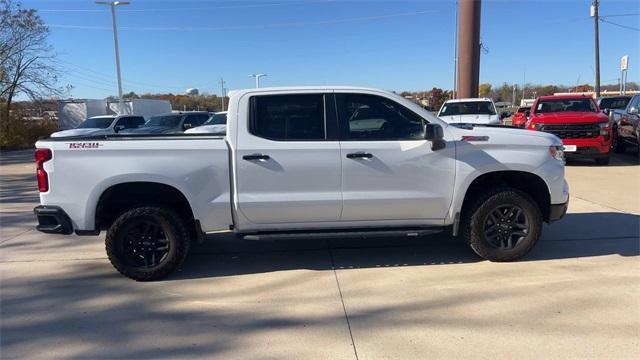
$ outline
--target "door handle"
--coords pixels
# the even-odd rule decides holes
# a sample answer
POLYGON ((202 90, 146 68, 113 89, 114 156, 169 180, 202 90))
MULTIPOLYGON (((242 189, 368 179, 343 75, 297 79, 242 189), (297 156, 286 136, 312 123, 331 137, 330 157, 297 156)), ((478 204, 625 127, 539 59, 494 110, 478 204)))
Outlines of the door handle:
POLYGON ((360 152, 356 153, 350 153, 346 155, 347 158, 352 159, 369 159, 373 157, 374 156, 370 153, 367 153, 360 152))
POLYGON ((265 154, 256 153, 256 154, 245 155, 244 154, 243 159, 248 161, 263 160, 269 160, 270 158, 270 156, 265 154))

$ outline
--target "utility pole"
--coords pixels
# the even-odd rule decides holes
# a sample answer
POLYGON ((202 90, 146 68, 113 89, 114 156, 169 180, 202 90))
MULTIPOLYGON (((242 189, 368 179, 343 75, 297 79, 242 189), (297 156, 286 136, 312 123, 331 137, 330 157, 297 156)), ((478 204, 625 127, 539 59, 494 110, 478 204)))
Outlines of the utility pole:
POLYGON ((481 0, 459 0, 458 45, 457 56, 458 54, 457 90, 457 98, 477 97, 479 90, 480 48, 481 0))
POLYGON ((455 18, 454 41, 454 73, 453 86, 453 90, 452 99, 456 99, 457 92, 457 88, 458 54, 458 1, 456 1, 455 8, 455 18))
POLYGON ((122 5, 128 5, 131 3, 127 1, 97 1, 94 3, 101 5, 109 5, 111 10, 112 20, 112 25, 114 41, 115 50, 116 68, 118 88, 119 108, 120 114, 124 114, 124 107, 122 90, 121 75, 119 53, 117 30, 116 22, 115 7, 122 5))
POLYGON ((595 84, 594 89, 596 97, 600 97, 600 70, 599 47, 599 14, 598 16, 599 0, 593 0, 591 7, 591 15, 594 19, 594 23, 595 57, 595 84))
POLYGON ((525 95, 526 79, 526 69, 523 73, 523 77, 522 90, 522 99, 525 99, 525 95))
POLYGON ((252 74, 248 76, 251 77, 255 78, 255 87, 258 88, 260 87, 260 77, 267 76, 267 74, 252 74))
POLYGON ((225 111, 225 104, 224 100, 225 94, 225 87, 224 89, 225 82, 223 78, 221 77, 219 82, 221 86, 221 111, 225 111))
POLYGON ((516 86, 514 83, 513 87, 512 98, 512 106, 515 107, 516 105, 516 86))

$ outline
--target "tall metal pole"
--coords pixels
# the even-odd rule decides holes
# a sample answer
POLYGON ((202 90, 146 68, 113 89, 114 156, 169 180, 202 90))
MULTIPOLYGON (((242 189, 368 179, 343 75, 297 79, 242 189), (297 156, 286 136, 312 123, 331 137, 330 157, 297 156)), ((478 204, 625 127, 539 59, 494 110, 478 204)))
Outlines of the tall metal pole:
POLYGON ((459 0, 458 51, 458 70, 457 74, 458 78, 457 94, 457 98, 477 97, 479 90, 480 50, 480 33, 481 11, 481 0, 459 0))
POLYGON ((111 9, 113 29, 113 33, 115 49, 116 68, 118 85, 119 107, 120 114, 124 114, 124 107, 122 90, 121 75, 119 53, 119 49, 117 32, 117 28, 115 10, 115 5, 111 2, 111 9))
POLYGON ((600 68, 599 45, 599 17, 598 13, 599 1, 597 0, 593 0, 592 7, 592 15, 594 18, 594 32, 595 38, 594 36, 595 44, 595 84, 594 89, 596 97, 600 97, 600 68))
POLYGON ((457 85, 458 51, 458 3, 456 0, 455 9, 455 18, 454 41, 454 72, 453 87, 453 91, 452 98, 456 100, 457 92, 457 85))
POLYGON ((120 67, 119 50, 116 19, 115 11, 115 7, 121 5, 129 5, 130 3, 126 1, 113 1, 109 2, 105 1, 96 1, 96 4, 105 5, 109 5, 111 10, 112 20, 112 26, 114 41, 115 52, 116 66, 116 71, 118 87, 118 105, 120 114, 124 114, 124 106, 122 90, 121 73, 120 67))
POLYGON ((220 111, 225 111, 225 106, 224 99, 225 95, 224 86, 225 82, 223 78, 221 77, 220 81, 221 89, 221 105, 222 105, 221 109, 223 109, 220 111))
POLYGON ((255 87, 258 88, 260 87, 260 77, 267 76, 267 74, 252 74, 248 76, 250 77, 254 77, 255 79, 255 87))

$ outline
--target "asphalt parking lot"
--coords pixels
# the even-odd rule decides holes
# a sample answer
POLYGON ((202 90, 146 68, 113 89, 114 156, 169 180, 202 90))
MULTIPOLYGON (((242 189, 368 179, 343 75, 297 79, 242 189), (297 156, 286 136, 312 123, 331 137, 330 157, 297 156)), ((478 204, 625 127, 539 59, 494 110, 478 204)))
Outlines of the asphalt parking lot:
POLYGON ((479 260, 470 249, 445 235, 416 239, 395 239, 320 241, 243 242, 226 237, 212 237, 192 253, 181 271, 166 281, 139 284, 117 274, 105 257, 103 237, 47 236, 34 230, 33 206, 38 202, 31 151, 3 152, 0 167, 1 232, 0 237, 1 310, 0 358, 121 358, 328 359, 521 358, 640 358, 640 166, 631 153, 614 157, 610 166, 600 167, 587 162, 570 163, 566 169, 572 195, 569 212, 563 220, 546 227, 541 242, 527 258, 515 263, 493 263, 479 260))

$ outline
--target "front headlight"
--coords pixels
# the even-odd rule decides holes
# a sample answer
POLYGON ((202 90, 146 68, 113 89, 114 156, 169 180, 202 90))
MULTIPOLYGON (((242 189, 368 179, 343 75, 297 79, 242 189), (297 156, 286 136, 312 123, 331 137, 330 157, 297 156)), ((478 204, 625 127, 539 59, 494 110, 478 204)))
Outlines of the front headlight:
POLYGON ((561 145, 555 145, 549 147, 549 152, 552 157, 556 160, 560 161, 563 163, 565 162, 564 151, 564 147, 561 145))
POLYGON ((601 122, 603 123, 598 123, 599 129, 599 134, 603 136, 609 136, 610 126, 609 122, 601 122))

